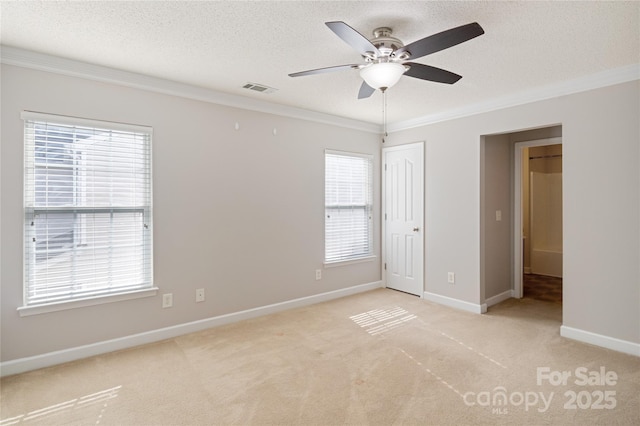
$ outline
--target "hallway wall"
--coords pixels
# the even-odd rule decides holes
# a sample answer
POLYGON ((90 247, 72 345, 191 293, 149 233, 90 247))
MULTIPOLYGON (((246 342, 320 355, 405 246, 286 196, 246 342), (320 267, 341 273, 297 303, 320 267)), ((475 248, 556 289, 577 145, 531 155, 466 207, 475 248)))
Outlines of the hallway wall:
POLYGON ((640 189, 640 125, 640 80, 624 83, 475 115, 435 123, 392 133, 386 140, 389 145, 425 140, 425 241, 425 289, 445 300, 459 301, 478 308, 485 302, 481 282, 481 136, 513 132, 562 124, 564 189, 564 298, 562 332, 584 340, 593 339, 597 344, 613 346, 640 354, 640 189), (456 271, 456 285, 447 284, 447 271, 456 271), (606 150, 601 149, 604 142, 608 145, 606 150))

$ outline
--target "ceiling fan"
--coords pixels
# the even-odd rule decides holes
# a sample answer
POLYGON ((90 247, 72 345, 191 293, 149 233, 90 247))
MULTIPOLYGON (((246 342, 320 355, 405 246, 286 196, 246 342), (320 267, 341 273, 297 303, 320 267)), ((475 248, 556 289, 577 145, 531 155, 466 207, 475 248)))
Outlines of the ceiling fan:
POLYGON ((449 84, 457 82, 462 76, 446 70, 410 61, 443 50, 484 34, 482 27, 476 22, 457 27, 435 34, 405 45, 398 39, 392 36, 392 29, 387 27, 380 27, 373 31, 374 38, 370 40, 342 21, 334 21, 325 23, 335 34, 361 54, 366 63, 360 64, 351 64, 328 67, 293 73, 288 76, 296 77, 350 69, 359 69, 363 81, 358 94, 358 99, 369 98, 376 89, 384 92, 398 81, 402 75, 425 80, 449 84))

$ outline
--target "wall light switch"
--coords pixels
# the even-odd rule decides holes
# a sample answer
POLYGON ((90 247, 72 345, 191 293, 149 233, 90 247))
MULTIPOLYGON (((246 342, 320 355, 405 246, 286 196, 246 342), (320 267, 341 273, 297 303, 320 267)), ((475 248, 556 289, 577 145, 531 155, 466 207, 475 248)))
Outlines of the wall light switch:
POLYGON ((204 302, 205 300, 205 289, 203 288, 199 288, 201 289, 196 289, 196 302, 204 302))

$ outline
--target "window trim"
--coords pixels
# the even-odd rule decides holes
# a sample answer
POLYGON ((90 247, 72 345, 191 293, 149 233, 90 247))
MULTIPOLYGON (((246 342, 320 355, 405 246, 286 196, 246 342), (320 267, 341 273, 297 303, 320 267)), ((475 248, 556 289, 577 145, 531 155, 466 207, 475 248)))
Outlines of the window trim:
POLYGON ((376 259, 374 241, 374 218, 375 214, 374 209, 374 154, 329 149, 325 149, 324 156, 324 189, 325 193, 324 202, 324 243, 323 266, 328 268, 372 261, 376 259), (369 222, 369 236, 368 243, 369 249, 367 253, 357 256, 332 260, 327 260, 326 251, 326 246, 327 240, 326 236, 327 228, 327 218, 326 213, 327 209, 326 198, 326 172, 327 174, 326 163, 327 155, 332 155, 348 157, 362 158, 369 161, 369 172, 370 172, 368 184, 369 200, 363 207, 365 209, 369 208, 370 217, 369 222))
POLYGON ((45 113, 44 113, 25 110, 21 112, 21 119, 24 121, 28 120, 35 121, 43 121, 54 122, 58 124, 84 126, 89 127, 104 126, 112 130, 136 132, 145 132, 153 135, 153 128, 149 126, 101 120, 82 118, 78 117, 45 113))
POLYGON ((324 268, 330 268, 350 265, 353 264, 363 263, 375 261, 378 257, 374 254, 370 255, 351 259, 340 260, 329 262, 323 262, 324 268))
MULTIPOLYGON (((121 301, 156 296, 159 290, 154 284, 152 210, 153 212, 153 170, 152 151, 153 129, 148 126, 91 119, 37 112, 25 110, 21 112, 21 118, 25 124, 22 128, 26 130, 26 122, 44 122, 62 125, 106 129, 114 131, 148 134, 148 192, 147 197, 149 202, 141 206, 87 207, 34 207, 25 197, 28 182, 24 181, 23 198, 23 271, 24 276, 22 281, 23 293, 22 305, 16 309, 21 317, 39 314, 121 301), (144 267, 148 272, 149 281, 147 287, 125 288, 106 293, 81 296, 64 300, 27 304, 27 294, 29 287, 27 274, 28 262, 25 242, 28 218, 33 216, 38 212, 83 212, 94 213, 102 211, 107 212, 129 212, 143 210, 143 214, 150 228, 147 236, 150 255, 144 267)), ((26 162, 28 158, 26 146, 22 149, 25 153, 25 164, 23 168, 23 176, 27 170, 26 162)))
POLYGON ((154 286, 150 288, 144 289, 131 290, 119 293, 113 293, 92 297, 76 299, 37 305, 22 306, 17 308, 18 313, 22 317, 35 315, 65 310, 110 303, 122 301, 156 296, 160 288, 154 286))

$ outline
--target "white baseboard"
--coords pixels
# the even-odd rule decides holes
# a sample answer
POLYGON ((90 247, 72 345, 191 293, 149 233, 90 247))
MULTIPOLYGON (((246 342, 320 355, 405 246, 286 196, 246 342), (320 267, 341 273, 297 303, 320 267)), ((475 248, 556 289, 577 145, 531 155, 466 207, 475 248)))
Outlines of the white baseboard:
POLYGON ((382 287, 382 282, 378 281, 333 291, 264 306, 169 327, 101 342, 4 362, 0 363, 0 376, 2 377, 51 366, 93 356, 155 342, 214 327, 296 308, 323 302, 367 291, 382 287))
POLYGON ((640 343, 636 343, 598 334, 579 329, 574 328, 562 325, 560 331, 560 335, 567 338, 594 345, 620 352, 640 357, 640 343))
POLYGON ((432 293, 424 292, 424 299, 447 306, 466 311, 479 314, 486 313, 487 309, 487 303, 481 305, 468 302, 432 293))
POLYGON ((485 304, 489 307, 497 304, 503 301, 514 297, 514 290, 507 290, 507 291, 491 297, 485 300, 485 304))

